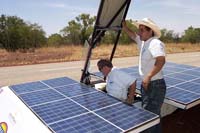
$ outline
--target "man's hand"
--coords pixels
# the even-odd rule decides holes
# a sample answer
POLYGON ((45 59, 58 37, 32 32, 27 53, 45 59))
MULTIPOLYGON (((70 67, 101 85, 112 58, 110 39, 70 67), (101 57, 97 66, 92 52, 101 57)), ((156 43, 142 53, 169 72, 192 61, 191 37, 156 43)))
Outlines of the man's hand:
POLYGON ((127 104, 132 105, 134 101, 134 96, 128 96, 127 100, 126 98, 126 103, 129 103, 127 104))
POLYGON ((144 78, 142 82, 142 85, 145 90, 149 89, 148 88, 148 86, 151 80, 151 77, 148 76, 144 78))

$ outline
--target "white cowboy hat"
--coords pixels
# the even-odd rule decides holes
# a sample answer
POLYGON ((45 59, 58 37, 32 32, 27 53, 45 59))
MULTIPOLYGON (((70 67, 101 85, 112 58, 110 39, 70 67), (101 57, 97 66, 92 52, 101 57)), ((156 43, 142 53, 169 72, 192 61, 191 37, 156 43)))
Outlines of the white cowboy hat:
POLYGON ((154 33, 157 38, 160 38, 161 34, 161 32, 159 28, 152 20, 148 18, 144 18, 144 19, 137 21, 133 21, 133 23, 138 29, 139 27, 139 25, 144 25, 152 29, 154 33))

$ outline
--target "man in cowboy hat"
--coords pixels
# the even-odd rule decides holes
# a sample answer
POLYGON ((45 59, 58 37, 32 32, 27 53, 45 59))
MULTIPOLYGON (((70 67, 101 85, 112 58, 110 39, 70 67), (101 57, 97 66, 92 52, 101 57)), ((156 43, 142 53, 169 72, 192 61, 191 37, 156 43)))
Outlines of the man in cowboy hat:
MULTIPOLYGON (((163 103, 166 91, 166 86, 165 81, 163 77, 163 74, 162 69, 165 63, 165 47, 163 43, 158 39, 161 35, 160 29, 159 28, 152 20, 148 18, 145 18, 139 21, 134 21, 133 23, 139 30, 139 32, 137 33, 131 30, 127 27, 126 22, 122 23, 123 27, 123 31, 125 31, 131 39, 132 38, 137 43, 139 50, 140 48, 139 65, 139 73, 142 79, 141 89, 142 101, 142 106, 143 108, 152 112, 156 114, 160 115, 161 107, 163 103)), ((151 133, 161 132, 161 126, 162 125, 158 124, 147 131, 153 132, 151 133)))

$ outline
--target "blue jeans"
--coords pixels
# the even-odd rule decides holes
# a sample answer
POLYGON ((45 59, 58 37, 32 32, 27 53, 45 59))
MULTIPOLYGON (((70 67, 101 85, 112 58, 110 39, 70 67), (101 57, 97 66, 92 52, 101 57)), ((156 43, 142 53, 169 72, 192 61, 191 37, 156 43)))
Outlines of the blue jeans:
MULTIPOLYGON (((142 107, 147 110, 156 114, 160 116, 161 119, 160 113, 161 111, 161 107, 163 103, 165 97, 166 89, 166 84, 164 79, 159 79, 157 80, 151 81, 148 86, 148 88, 146 91, 141 85, 142 102, 142 107)), ((145 129, 145 133, 161 133, 161 123, 158 124, 146 130, 145 129)))

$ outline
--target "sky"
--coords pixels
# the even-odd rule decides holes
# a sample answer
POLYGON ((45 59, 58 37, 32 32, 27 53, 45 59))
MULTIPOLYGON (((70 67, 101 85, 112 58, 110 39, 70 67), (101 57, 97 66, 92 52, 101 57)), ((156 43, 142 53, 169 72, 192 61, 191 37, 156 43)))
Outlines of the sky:
MULTIPOLYGON (((8 16, 15 16, 19 17, 25 21, 25 22, 36 23, 41 26, 48 36, 55 33, 59 33, 60 30, 67 26, 69 21, 73 20, 79 15, 83 13, 89 14, 93 16, 97 15, 98 9, 101 0, 0 0, 0 14, 4 14, 8 16)), ((182 34, 189 26, 193 26, 195 28, 200 28, 200 0, 132 0, 129 9, 127 16, 127 19, 138 20, 147 17, 152 19, 162 29, 164 28, 168 30, 172 30, 176 33, 182 34)))

